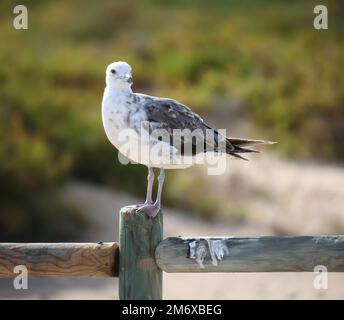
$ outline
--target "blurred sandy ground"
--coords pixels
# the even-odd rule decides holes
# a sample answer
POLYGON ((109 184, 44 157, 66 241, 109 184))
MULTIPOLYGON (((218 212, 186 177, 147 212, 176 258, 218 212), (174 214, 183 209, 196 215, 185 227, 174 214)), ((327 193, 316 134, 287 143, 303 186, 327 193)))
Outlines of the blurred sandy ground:
MULTIPOLYGON (((284 161, 280 159, 262 156, 247 164, 237 161, 232 161, 226 175, 215 179, 209 179, 214 185, 210 188, 218 188, 218 192, 227 193, 227 198, 237 189, 255 214, 246 223, 234 225, 220 220, 214 222, 204 221, 182 212, 173 211, 167 208, 164 211, 164 236, 221 235, 233 235, 244 236, 269 235, 280 233, 311 234, 323 234, 333 229, 333 222, 341 224, 344 220, 344 168, 311 164, 303 164, 284 161)), ((164 299, 344 299, 344 274, 335 273, 329 274, 328 290, 317 290, 313 288, 314 273, 230 274, 168 274, 164 273, 164 299)), ((29 279, 29 290, 15 291, 11 280, 5 279, 0 280, 0 299, 118 299, 117 291, 118 279, 29 279)), ((117 191, 82 183, 72 183, 67 187, 66 196, 74 199, 84 207, 86 211, 94 220, 94 229, 86 235, 80 241, 118 241, 118 211, 122 206, 140 202, 140 200, 117 191)))

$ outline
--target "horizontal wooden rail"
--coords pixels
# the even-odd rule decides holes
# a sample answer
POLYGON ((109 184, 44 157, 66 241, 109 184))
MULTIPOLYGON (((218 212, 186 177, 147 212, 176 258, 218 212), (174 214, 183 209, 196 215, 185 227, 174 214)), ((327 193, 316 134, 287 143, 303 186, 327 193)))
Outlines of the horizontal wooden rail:
POLYGON ((13 272, 16 265, 24 265, 27 267, 29 276, 60 277, 118 277, 118 243, 0 243, 0 278, 7 278, 17 276, 13 272))
MULTIPOLYGON (((324 265, 329 272, 344 272, 344 236, 294 236, 283 237, 265 236, 252 238, 218 237, 212 238, 208 237, 192 238, 171 237, 160 242, 155 251, 155 260, 160 269, 167 272, 300 272, 304 271, 312 272, 317 265, 324 265)), ((118 277, 119 249, 118 243, 0 243, 0 278, 15 277, 14 268, 18 265, 26 265, 30 276, 55 277, 118 277)))
POLYGON ((173 237, 163 240, 158 246, 155 253, 156 261, 159 267, 166 272, 301 272, 312 272, 317 265, 324 265, 329 272, 344 272, 344 236, 289 236, 285 237, 267 236, 248 238, 222 237, 224 238, 189 238, 173 237))

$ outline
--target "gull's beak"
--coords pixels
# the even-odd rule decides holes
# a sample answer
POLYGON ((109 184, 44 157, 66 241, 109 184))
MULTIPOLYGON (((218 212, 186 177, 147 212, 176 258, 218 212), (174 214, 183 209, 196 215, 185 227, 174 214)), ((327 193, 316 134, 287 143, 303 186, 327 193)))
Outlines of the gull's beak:
POLYGON ((125 77, 126 81, 130 84, 134 83, 133 82, 133 80, 131 74, 126 74, 125 77))

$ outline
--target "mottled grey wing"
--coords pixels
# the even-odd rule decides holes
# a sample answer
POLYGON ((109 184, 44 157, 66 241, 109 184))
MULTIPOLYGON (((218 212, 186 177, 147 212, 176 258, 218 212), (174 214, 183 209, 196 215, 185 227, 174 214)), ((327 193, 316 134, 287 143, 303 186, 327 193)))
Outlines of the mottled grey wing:
POLYGON ((201 117, 191 111, 191 109, 184 105, 172 99, 147 99, 144 106, 147 116, 148 121, 150 126, 150 130, 163 129, 169 133, 170 137, 170 144, 177 148, 183 156, 192 152, 192 155, 209 150, 217 150, 219 135, 215 129, 212 136, 209 138, 206 131, 212 129, 204 123, 201 117), (173 140, 173 134, 176 138, 176 131, 185 130, 185 129, 190 130, 193 134, 191 135, 183 134, 181 138, 181 144, 175 144, 173 140))

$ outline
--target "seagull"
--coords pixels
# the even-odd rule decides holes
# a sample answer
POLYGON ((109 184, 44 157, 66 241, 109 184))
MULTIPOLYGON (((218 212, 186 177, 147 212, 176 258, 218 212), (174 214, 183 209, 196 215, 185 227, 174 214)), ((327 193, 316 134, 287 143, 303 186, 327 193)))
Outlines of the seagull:
POLYGON ((107 138, 117 149, 133 162, 142 164, 148 167, 146 200, 143 204, 136 205, 137 212, 145 214, 153 219, 161 209, 161 198, 165 175, 165 169, 183 169, 195 163, 194 159, 209 152, 212 146, 212 152, 221 152, 243 160, 248 160, 240 154, 247 153, 260 152, 247 146, 259 144, 270 144, 275 143, 270 141, 234 138, 228 138, 220 134, 218 130, 213 129, 204 122, 202 118, 185 105, 173 99, 156 97, 133 92, 131 88, 133 82, 131 66, 125 62, 120 61, 109 64, 106 70, 106 83, 102 103, 102 121, 107 138), (174 143, 174 133, 179 131, 198 132, 192 136, 183 136, 179 144, 174 143), (159 168, 157 199, 153 202, 152 195, 155 177, 153 168, 159 168), (127 152, 128 141, 123 138, 125 132, 135 133, 129 141, 130 146, 137 152, 127 152), (149 152, 155 148, 161 151, 156 153, 153 162, 149 152), (166 139, 162 139, 162 136, 154 135, 155 132, 164 132, 166 139), (213 131, 213 135, 207 135, 208 130, 213 131), (192 161, 183 162, 184 157, 192 161))

